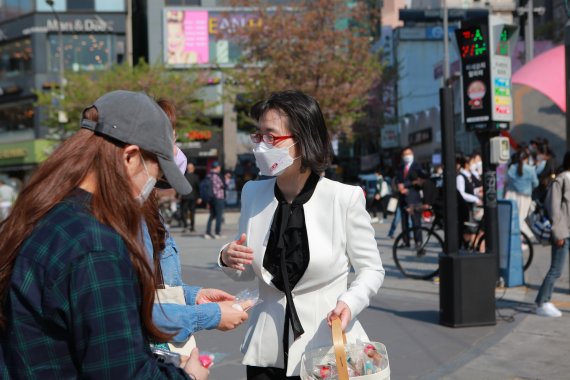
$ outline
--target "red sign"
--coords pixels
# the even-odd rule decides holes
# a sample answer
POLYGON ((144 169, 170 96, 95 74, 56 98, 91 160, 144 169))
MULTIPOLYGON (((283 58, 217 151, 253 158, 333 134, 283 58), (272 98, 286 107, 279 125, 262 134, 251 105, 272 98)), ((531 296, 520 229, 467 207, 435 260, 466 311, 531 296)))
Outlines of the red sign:
POLYGON ((207 141, 211 139, 212 137, 212 132, 210 131, 201 131, 196 130, 186 133, 186 137, 191 141, 195 141, 198 140, 207 141))

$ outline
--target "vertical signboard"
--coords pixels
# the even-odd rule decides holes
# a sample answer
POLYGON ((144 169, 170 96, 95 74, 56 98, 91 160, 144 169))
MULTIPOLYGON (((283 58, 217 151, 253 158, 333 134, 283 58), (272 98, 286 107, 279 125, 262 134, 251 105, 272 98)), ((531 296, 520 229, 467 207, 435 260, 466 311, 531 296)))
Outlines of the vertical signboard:
POLYGON ((460 29, 456 31, 456 36, 462 63, 464 119, 466 124, 469 129, 478 128, 486 128, 487 124, 490 120, 491 97, 490 78, 489 55, 489 40, 486 25, 478 25, 460 29))
POLYGON ((511 86, 511 47, 512 45, 511 40, 515 34, 516 27, 511 25, 506 25, 501 18, 494 16, 489 16, 490 41, 492 48, 490 59, 491 67, 492 115, 493 121, 502 122, 512 122, 513 118, 513 106, 511 86))

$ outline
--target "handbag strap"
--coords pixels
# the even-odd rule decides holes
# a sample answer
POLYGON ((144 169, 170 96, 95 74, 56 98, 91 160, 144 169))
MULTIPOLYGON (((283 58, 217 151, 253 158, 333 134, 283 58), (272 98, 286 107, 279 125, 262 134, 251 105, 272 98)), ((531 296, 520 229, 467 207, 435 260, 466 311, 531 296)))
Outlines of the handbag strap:
POLYGON ((349 380, 348 371, 348 366, 347 362, 345 346, 346 342, 346 336, 342 328, 340 319, 337 317, 332 318, 332 337, 339 380, 349 380))

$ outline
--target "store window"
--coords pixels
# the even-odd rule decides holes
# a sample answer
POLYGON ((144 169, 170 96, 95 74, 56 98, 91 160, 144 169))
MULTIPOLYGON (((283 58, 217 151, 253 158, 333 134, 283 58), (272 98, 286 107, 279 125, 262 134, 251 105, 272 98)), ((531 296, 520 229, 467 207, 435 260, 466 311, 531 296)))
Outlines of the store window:
POLYGON ((28 131, 33 130, 34 124, 34 109, 33 102, 14 105, 4 105, 0 106, 0 134, 10 132, 10 133, 28 131))
POLYGON ((165 5, 170 6, 200 6, 201 4, 201 0, 165 0, 165 5))
POLYGON ((24 39, 3 44, 0 44, 0 80, 14 77, 19 75, 31 73, 32 71, 32 51, 31 42, 29 38, 24 39))
POLYGON ((0 0, 0 21, 3 21, 19 17, 19 16, 33 12, 34 8, 34 0, 0 0))
POLYGON ((70 11, 93 11, 95 8, 95 1, 93 0, 67 0, 67 10, 70 11))
MULTIPOLYGON (((111 34, 76 34, 72 35, 63 35, 64 59, 64 69, 75 72, 82 71, 93 71, 106 69, 116 63, 120 62, 124 53, 124 37, 111 34)), ((48 55, 47 59, 48 67, 48 71, 55 72, 59 71, 60 48, 59 39, 57 34, 50 34, 48 37, 48 55)))
MULTIPOLYGON (((36 8, 38 12, 51 12, 52 8, 46 3, 46 0, 36 0, 36 8)), ((53 7, 56 12, 62 12, 66 10, 66 4, 67 0, 53 0, 54 2, 53 7)))
MULTIPOLYGON (((124 0, 95 0, 95 10, 97 11, 110 12, 122 12, 126 11, 125 2, 124 0)), ((132 0, 127 0, 130 1, 132 0)))

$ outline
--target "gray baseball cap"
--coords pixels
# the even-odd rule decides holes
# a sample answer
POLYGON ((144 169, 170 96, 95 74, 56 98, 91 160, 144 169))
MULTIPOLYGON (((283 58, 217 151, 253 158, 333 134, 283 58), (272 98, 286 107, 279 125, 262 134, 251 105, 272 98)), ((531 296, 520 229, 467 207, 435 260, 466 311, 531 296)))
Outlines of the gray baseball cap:
POLYGON ((98 123, 84 118, 80 121, 82 127, 124 143, 138 146, 145 151, 156 155, 161 169, 169 184, 181 195, 188 195, 192 190, 190 185, 178 168, 173 157, 173 139, 172 126, 166 114, 154 100, 144 93, 120 90, 107 93, 96 100, 92 106, 98 110, 98 123))

